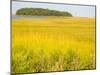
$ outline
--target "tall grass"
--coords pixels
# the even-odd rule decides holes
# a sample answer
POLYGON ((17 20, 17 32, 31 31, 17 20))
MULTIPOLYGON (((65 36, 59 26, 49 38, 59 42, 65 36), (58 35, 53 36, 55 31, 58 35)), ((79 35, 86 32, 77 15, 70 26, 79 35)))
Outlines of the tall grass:
POLYGON ((74 18, 58 17, 60 18, 54 17, 48 17, 46 18, 37 20, 33 19, 25 19, 13 20, 12 23, 12 73, 17 73, 36 72, 44 72, 59 71, 78 70, 95 69, 96 65, 95 67, 95 20, 91 18, 74 18))

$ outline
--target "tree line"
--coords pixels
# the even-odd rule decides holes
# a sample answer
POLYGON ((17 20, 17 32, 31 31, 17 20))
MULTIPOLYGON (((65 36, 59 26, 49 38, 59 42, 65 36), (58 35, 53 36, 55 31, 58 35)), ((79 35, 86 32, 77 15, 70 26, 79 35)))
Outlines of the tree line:
POLYGON ((72 16, 72 14, 68 12, 59 11, 55 10, 46 9, 40 8, 22 8, 18 10, 17 9, 16 15, 26 15, 39 16, 72 16))

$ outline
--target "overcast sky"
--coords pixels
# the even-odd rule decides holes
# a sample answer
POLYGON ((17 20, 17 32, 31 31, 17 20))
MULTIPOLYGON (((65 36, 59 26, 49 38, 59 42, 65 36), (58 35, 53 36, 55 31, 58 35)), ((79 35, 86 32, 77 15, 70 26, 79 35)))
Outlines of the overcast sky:
POLYGON ((73 16, 86 17, 95 17, 95 6, 87 6, 79 5, 75 5, 61 4, 55 4, 47 3, 43 3, 29 2, 24 2, 12 1, 12 13, 15 14, 18 9, 26 7, 29 8, 27 7, 40 8, 46 8, 54 10, 67 11, 71 13, 72 13, 73 16))

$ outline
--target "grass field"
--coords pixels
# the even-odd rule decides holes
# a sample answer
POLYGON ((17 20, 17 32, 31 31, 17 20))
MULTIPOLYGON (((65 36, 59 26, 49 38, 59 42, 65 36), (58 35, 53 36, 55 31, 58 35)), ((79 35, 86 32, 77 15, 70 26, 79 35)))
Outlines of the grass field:
POLYGON ((96 69, 95 54, 95 20, 94 18, 90 18, 72 17, 55 17, 51 16, 53 17, 48 17, 41 19, 12 19, 12 72, 15 73, 37 72, 42 72, 59 71, 78 70, 96 69))

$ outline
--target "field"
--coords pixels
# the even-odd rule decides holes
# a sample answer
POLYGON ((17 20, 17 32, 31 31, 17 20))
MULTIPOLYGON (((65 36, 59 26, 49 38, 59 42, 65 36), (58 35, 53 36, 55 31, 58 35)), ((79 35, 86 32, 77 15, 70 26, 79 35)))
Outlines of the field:
POLYGON ((49 17, 46 17, 42 19, 26 19, 28 18, 22 19, 12 19, 12 72, 15 73, 37 72, 43 72, 60 71, 79 70, 95 69, 96 68, 95 53, 95 18, 91 18, 73 17, 64 17, 62 16, 58 17, 53 16, 49 17))

